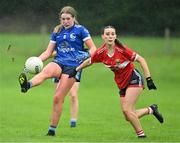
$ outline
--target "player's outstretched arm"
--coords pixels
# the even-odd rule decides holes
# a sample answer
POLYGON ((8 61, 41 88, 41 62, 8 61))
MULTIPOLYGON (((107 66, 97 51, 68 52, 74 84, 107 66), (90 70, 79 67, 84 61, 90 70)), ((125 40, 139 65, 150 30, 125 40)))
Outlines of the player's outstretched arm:
POLYGON ((87 40, 86 39, 85 43, 89 49, 89 52, 91 56, 96 50, 97 49, 92 39, 91 38, 87 40))
POLYGON ((81 65, 79 65, 76 69, 76 71, 80 71, 80 70, 85 68, 91 65, 91 61, 90 63, 91 58, 86 59, 81 65))

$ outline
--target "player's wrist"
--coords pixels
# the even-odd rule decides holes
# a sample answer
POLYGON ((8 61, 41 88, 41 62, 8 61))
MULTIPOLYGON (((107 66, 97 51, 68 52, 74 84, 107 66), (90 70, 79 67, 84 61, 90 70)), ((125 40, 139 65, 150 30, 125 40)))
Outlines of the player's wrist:
POLYGON ((79 71, 79 67, 76 67, 75 71, 78 72, 79 71))
POLYGON ((150 76, 146 78, 146 81, 152 80, 152 78, 150 76))

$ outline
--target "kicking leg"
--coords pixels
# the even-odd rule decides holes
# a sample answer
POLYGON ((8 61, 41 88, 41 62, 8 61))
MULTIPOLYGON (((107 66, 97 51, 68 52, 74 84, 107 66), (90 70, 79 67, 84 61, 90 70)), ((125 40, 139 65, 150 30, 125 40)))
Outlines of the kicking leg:
POLYGON ((25 73, 21 73, 19 77, 19 81, 21 88, 21 92, 27 92, 28 89, 34 86, 36 86, 40 84, 45 80, 48 78, 53 77, 59 77, 61 74, 61 69, 58 64, 57 64, 53 62, 50 63, 46 66, 44 68, 40 73, 34 76, 31 80, 27 81, 27 78, 25 73))

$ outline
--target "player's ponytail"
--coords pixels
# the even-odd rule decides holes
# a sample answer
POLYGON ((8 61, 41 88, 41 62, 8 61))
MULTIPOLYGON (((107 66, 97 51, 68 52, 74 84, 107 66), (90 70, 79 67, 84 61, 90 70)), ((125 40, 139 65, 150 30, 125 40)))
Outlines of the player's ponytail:
POLYGON ((59 33, 61 30, 63 26, 61 25, 63 24, 60 24, 54 27, 54 31, 53 32, 55 33, 59 33))
POLYGON ((76 18, 75 16, 75 24, 79 25, 79 23, 76 18))
POLYGON ((117 39, 115 39, 115 44, 119 46, 118 47, 125 49, 125 48, 121 42, 117 39))

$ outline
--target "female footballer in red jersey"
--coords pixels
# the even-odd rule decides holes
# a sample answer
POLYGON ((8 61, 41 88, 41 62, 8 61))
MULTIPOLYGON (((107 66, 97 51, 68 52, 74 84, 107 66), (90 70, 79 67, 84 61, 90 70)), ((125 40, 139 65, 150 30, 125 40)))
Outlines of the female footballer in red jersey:
POLYGON ((151 106, 145 108, 139 109, 135 109, 135 105, 137 100, 139 96, 142 92, 144 88, 143 78, 137 69, 135 69, 133 62, 136 61, 140 64, 143 70, 147 83, 149 90, 153 89, 157 89, 151 77, 149 69, 147 64, 144 58, 126 46, 122 45, 116 38, 116 31, 114 27, 112 26, 106 26, 103 31, 102 36, 103 41, 104 39, 104 44, 99 48, 96 51, 90 58, 83 62, 80 66, 76 68, 76 71, 80 71, 79 70, 88 66, 94 63, 98 63, 100 62, 102 63, 113 71, 115 75, 114 79, 117 85, 120 90, 119 95, 120 93, 120 101, 122 110, 126 120, 129 121, 135 130, 138 137, 146 137, 146 136, 142 128, 139 118, 145 115, 152 114, 158 119, 160 123, 163 123, 163 118, 161 114, 159 113, 158 108, 156 104, 152 104, 151 106))

